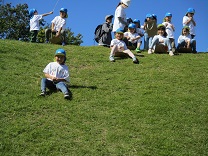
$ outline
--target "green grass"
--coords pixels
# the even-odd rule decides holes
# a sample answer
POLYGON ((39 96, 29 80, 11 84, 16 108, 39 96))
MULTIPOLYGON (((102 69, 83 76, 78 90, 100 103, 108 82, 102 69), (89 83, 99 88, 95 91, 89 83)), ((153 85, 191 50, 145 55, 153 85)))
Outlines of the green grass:
POLYGON ((1 73, 0 92, 0 155, 5 156, 42 155, 49 155, 53 156, 62 155, 97 155, 160 156, 199 156, 207 155, 208 151, 208 100, 207 96, 208 90, 208 54, 204 53, 196 54, 183 54, 171 57, 165 54, 158 54, 148 55, 146 51, 137 56, 141 64, 133 64, 131 59, 118 59, 113 63, 109 62, 109 49, 102 47, 93 46, 89 47, 69 46, 63 47, 67 52, 67 60, 66 64, 69 66, 71 77, 70 89, 74 98, 70 101, 65 100, 61 92, 55 93, 44 98, 38 97, 40 90, 40 81, 43 76, 42 71, 47 64, 52 61, 56 49, 61 47, 57 45, 43 44, 35 44, 6 40, 0 40, 0 69, 1 73))

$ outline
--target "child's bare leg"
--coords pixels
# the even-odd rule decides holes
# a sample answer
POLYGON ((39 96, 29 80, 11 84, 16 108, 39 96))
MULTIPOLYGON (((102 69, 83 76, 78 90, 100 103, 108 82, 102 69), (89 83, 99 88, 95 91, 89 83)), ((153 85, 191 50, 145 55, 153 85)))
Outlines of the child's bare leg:
POLYGON ((110 56, 115 56, 115 54, 118 50, 118 46, 116 45, 115 45, 112 47, 111 48, 110 56))
POLYGON ((128 49, 126 50, 123 51, 123 52, 128 54, 131 58, 135 58, 135 55, 128 49))

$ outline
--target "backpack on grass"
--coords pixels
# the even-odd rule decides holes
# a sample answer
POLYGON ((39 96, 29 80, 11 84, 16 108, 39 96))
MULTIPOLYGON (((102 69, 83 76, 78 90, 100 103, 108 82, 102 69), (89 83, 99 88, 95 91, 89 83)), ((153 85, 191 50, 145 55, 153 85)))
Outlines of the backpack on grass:
POLYGON ((104 33, 104 31, 102 31, 102 28, 103 24, 99 24, 99 26, 98 24, 94 32, 95 37, 94 35, 94 40, 98 43, 100 39, 104 33))

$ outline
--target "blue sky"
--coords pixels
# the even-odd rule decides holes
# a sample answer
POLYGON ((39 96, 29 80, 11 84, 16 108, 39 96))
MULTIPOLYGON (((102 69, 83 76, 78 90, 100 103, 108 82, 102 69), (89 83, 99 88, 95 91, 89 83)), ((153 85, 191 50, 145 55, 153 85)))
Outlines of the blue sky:
MULTIPOLYGON (((68 9, 67 27, 71 29, 71 31, 75 33, 75 37, 79 33, 83 35, 83 42, 80 46, 90 46, 97 45, 93 40, 94 34, 94 30, 97 25, 104 22, 104 19, 107 14, 114 14, 116 7, 120 0, 4 0, 4 3, 12 3, 13 7, 20 3, 26 3, 30 6, 28 7, 37 9, 39 14, 41 14, 52 11, 55 6, 54 14, 44 17, 48 24, 57 15, 59 15, 59 8, 64 7, 68 9), (56 6, 54 5, 58 2, 56 6)), ((153 13, 157 15, 158 19, 158 24, 162 23, 162 21, 166 12, 173 13, 172 22, 176 27, 175 36, 176 41, 181 33, 182 25, 182 20, 188 8, 191 7, 196 10, 194 17, 197 24, 196 29, 197 51, 202 52, 208 52, 208 7, 208 0, 167 0, 169 1, 161 0, 132 0, 130 6, 126 10, 127 17, 134 19, 136 18, 140 20, 142 25, 147 13, 153 13)))

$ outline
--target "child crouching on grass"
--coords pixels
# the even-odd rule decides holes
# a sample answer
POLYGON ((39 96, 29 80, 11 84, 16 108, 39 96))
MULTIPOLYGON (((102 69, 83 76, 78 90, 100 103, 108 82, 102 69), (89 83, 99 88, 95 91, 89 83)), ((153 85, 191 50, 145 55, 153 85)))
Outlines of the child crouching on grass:
POLYGON ((111 50, 109 59, 110 59, 111 62, 115 62, 114 56, 119 56, 119 54, 126 54, 132 58, 133 59, 133 63, 134 63, 138 64, 139 62, 137 58, 135 56, 127 47, 124 41, 122 40, 124 36, 123 30, 119 28, 118 30, 117 28, 115 35, 115 39, 112 40, 110 46, 111 50))
POLYGON ((57 49, 55 53, 55 62, 51 62, 47 65, 43 71, 45 75, 46 78, 42 78, 41 83, 41 92, 40 96, 45 96, 46 94, 46 88, 48 88, 50 90, 61 90, 64 95, 65 100, 66 99, 70 99, 69 91, 65 82, 69 82, 69 72, 68 68, 65 64, 66 58, 66 53, 64 49, 57 49))

